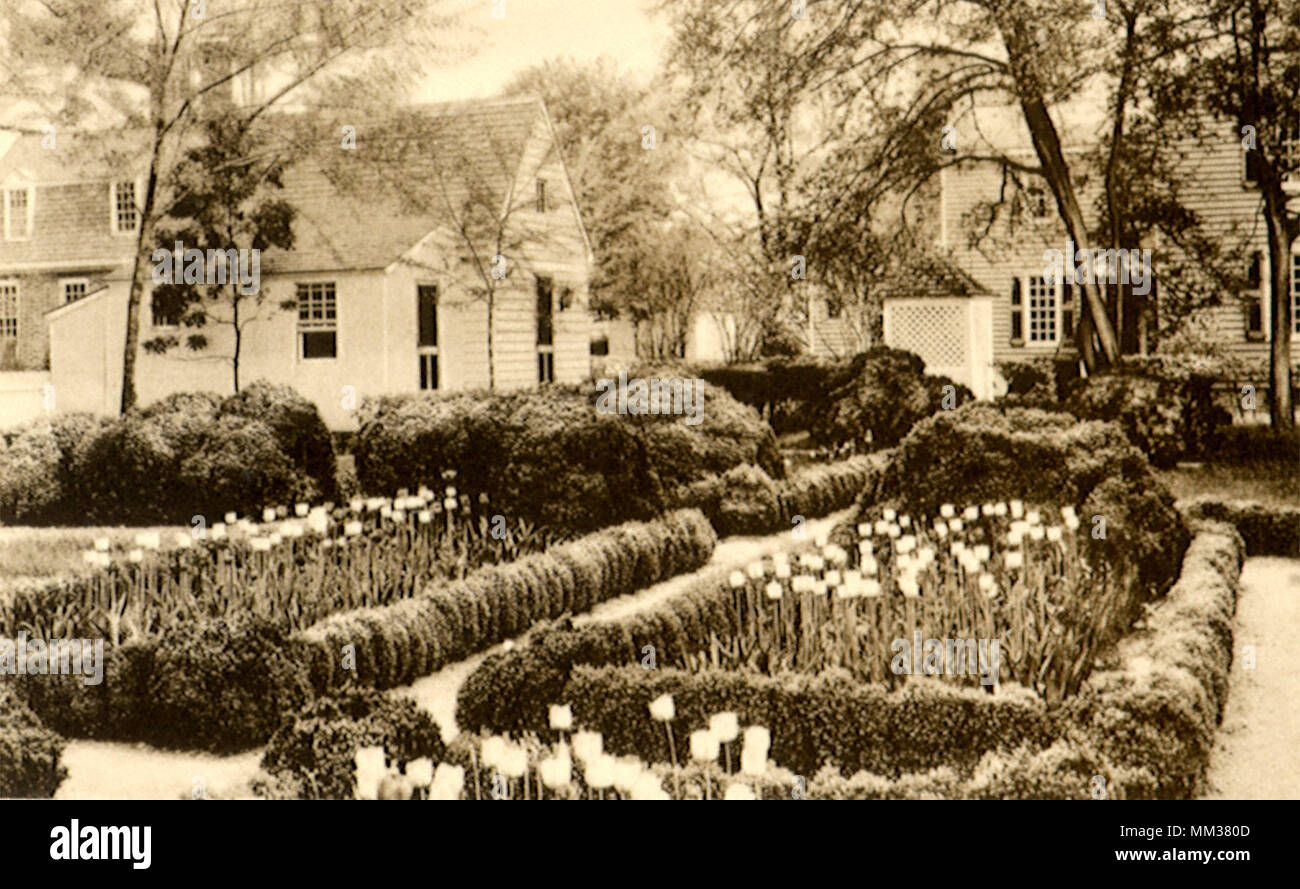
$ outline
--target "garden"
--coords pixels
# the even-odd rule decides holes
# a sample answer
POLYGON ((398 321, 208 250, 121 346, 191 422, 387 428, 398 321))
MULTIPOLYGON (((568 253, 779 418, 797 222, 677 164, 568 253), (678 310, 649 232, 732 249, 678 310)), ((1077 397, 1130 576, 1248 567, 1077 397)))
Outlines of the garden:
MULTIPOLYGON (((386 799, 1193 798, 1204 795, 1234 659, 1234 615, 1245 559, 1300 557, 1300 508, 1207 494, 1175 500, 1169 472, 1244 441, 1184 375, 1144 366, 1060 395, 1032 375, 995 403, 981 403, 907 353, 878 348, 845 361, 704 370, 702 420, 598 413, 592 384, 520 392, 388 397, 365 403, 359 430, 345 442, 331 436, 310 403, 285 388, 256 383, 232 398, 184 394, 113 420, 63 415, 0 435, 0 595, 0 639, 102 640, 98 683, 82 675, 16 675, 0 649, 0 795, 49 797, 76 783, 65 763, 112 744, 192 758, 194 775, 171 795, 386 799), (217 788, 200 780, 213 762, 238 763, 237 777, 217 788), (794 460, 791 435, 820 449, 794 460)), ((686 368, 651 368, 645 376, 694 373, 686 368)))

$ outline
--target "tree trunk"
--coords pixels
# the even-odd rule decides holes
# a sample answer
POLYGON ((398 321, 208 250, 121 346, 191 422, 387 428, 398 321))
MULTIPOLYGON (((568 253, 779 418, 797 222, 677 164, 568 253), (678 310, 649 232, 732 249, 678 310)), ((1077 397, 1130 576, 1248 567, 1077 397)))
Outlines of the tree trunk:
POLYGON ((124 413, 135 405, 137 398, 134 376, 139 339, 139 315, 144 284, 143 275, 150 253, 146 246, 152 235, 152 217, 157 181, 157 166, 160 144, 155 136, 151 157, 143 204, 138 222, 139 230, 126 311, 126 332, 124 344, 120 410, 124 413))
POLYGON ((1275 431, 1290 431, 1295 428, 1294 411, 1291 395, 1291 345, 1292 321, 1290 280, 1291 262, 1291 245, 1294 238, 1286 217, 1286 197, 1278 187, 1264 187, 1265 217, 1270 263, 1271 292, 1270 299, 1271 316, 1270 381, 1270 420, 1275 431))
POLYGON ((238 294, 234 293, 235 288, 232 284, 232 299, 234 344, 232 358, 233 390, 236 395, 239 391, 239 368, 242 339, 242 331, 240 326, 238 294))

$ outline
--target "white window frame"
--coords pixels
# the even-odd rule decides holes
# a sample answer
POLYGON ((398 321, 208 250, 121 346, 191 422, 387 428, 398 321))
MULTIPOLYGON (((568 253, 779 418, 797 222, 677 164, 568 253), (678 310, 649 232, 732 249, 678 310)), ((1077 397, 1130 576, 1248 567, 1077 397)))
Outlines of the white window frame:
MULTIPOLYGON (((417 343, 416 347, 419 363, 431 367, 436 385, 426 388, 421 386, 419 391, 440 391, 446 387, 442 372, 440 346, 442 332, 438 314, 441 303, 441 287, 435 281, 418 281, 416 287, 417 319, 416 323, 417 343), (435 287, 434 317, 435 343, 432 347, 419 342, 419 333, 421 320, 418 315, 420 307, 419 292, 422 287, 435 287)), ((417 375, 417 387, 420 379, 417 375)))
POLYGON ((1045 346, 1057 346, 1060 342, 1062 323, 1061 317, 1063 288, 1061 280, 1050 280, 1044 275, 1027 275, 1022 281, 1022 334, 1024 347, 1045 346), (1050 311, 1051 338, 1035 337, 1034 319, 1036 312, 1050 311), (1034 307, 1035 295, 1034 284, 1036 280, 1051 289, 1039 292, 1038 297, 1050 295, 1052 302, 1051 310, 1034 307))
POLYGON ((295 350, 297 361, 302 362, 330 361, 339 359, 341 352, 338 317, 338 289, 336 280, 326 281, 303 281, 295 282, 296 321, 295 330, 295 350), (302 319, 301 291, 304 287, 309 289, 309 307, 310 305, 310 287, 329 288, 329 301, 322 304, 322 312, 329 308, 333 313, 333 319, 302 319), (312 332, 333 332, 335 336, 335 351, 333 356, 307 358, 305 355, 303 334, 312 332))
MULTIPOLYGON (((1290 292, 1292 315, 1292 336, 1300 335, 1300 254, 1292 253, 1291 260, 1290 292)), ((1261 310, 1261 318, 1265 326, 1265 332, 1266 338, 1271 339, 1271 319, 1265 317, 1261 310)))
POLYGON ((21 287, 18 279, 11 278, 9 279, 0 279, 0 341, 11 339, 16 341, 20 339, 21 327, 21 287), (6 298, 2 292, 12 287, 13 313, 11 317, 5 310, 6 298), (12 319, 12 334, 7 332, 9 326, 7 322, 12 319))
POLYGON ((10 185, 3 188, 4 235, 6 240, 17 241, 29 240, 32 236, 34 228, 35 188, 29 185, 10 185), (14 233, 14 221, 10 206, 10 195, 14 192, 24 192, 26 199, 26 217, 23 221, 23 230, 21 234, 14 233))
POLYGON ((73 301, 68 299, 68 287, 71 285, 80 285, 85 289, 79 298, 85 298, 90 292, 90 282, 88 278, 82 277, 64 277, 59 279, 59 289, 61 301, 61 305, 66 305, 73 301))
POLYGON ((142 210, 139 203, 141 191, 141 181, 132 179, 118 179, 110 182, 109 197, 110 231, 115 235, 132 235, 138 233, 141 220, 142 210), (135 210, 135 226, 129 229, 124 229, 119 226, 117 200, 119 184, 130 182, 133 188, 133 203, 135 210))

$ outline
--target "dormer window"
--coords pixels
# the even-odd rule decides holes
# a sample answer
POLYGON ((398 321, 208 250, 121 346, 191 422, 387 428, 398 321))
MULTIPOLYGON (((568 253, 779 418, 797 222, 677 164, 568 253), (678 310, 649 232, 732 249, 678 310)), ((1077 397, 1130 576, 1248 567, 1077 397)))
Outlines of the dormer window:
POLYGON ((34 206, 34 189, 26 186, 4 188, 4 205, 3 207, 4 235, 7 240, 23 240, 31 237, 33 228, 34 206))
POLYGON ((135 181, 123 180, 113 183, 110 187, 110 210, 112 231, 116 234, 128 234, 136 232, 138 228, 140 215, 137 200, 137 191, 135 181))

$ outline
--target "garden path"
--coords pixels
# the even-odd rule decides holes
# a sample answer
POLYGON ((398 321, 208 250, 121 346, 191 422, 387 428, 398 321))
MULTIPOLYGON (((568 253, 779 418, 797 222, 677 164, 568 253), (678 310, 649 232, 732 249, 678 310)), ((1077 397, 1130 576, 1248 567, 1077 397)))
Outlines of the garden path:
POLYGON ((1208 768, 1206 799, 1300 799, 1300 646, 1296 646, 1296 634, 1300 632, 1300 559, 1252 558, 1244 564, 1234 630, 1234 658, 1230 674, 1227 704, 1208 768), (1254 646, 1255 668, 1247 669, 1245 646, 1254 646))

